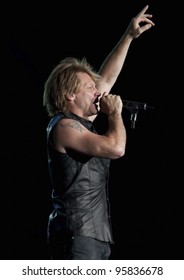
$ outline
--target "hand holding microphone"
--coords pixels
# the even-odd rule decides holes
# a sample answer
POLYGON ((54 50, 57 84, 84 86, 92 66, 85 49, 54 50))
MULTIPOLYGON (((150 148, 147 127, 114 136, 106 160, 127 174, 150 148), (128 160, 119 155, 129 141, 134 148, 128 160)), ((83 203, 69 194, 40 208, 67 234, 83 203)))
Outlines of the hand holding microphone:
POLYGON ((115 114, 121 114, 122 112, 123 105, 121 97, 118 95, 112 94, 108 94, 104 92, 101 97, 100 100, 100 106, 101 112, 102 112, 108 115, 115 114))

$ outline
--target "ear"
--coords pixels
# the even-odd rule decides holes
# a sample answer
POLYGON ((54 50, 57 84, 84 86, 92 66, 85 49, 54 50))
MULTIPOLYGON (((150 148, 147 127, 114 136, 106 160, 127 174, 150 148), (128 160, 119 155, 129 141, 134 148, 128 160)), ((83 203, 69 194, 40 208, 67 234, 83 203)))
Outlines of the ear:
POLYGON ((66 99, 69 101, 71 101, 75 100, 75 94, 73 93, 67 93, 66 95, 66 99))

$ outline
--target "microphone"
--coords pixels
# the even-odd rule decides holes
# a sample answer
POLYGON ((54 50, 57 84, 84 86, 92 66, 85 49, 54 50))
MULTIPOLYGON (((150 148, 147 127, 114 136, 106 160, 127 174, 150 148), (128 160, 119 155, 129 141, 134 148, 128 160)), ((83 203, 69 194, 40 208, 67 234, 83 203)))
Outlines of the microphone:
POLYGON ((144 110, 148 109, 152 109, 155 107, 149 106, 147 106, 147 104, 143 102, 131 101, 127 100, 123 100, 123 107, 130 110, 141 110, 139 109, 144 110))
POLYGON ((123 107, 127 109, 131 112, 130 121, 131 119, 131 128, 135 129, 135 123, 137 119, 138 110, 154 109, 153 108, 155 107, 150 106, 146 106, 148 105, 144 102, 131 101, 127 100, 123 100, 123 107))

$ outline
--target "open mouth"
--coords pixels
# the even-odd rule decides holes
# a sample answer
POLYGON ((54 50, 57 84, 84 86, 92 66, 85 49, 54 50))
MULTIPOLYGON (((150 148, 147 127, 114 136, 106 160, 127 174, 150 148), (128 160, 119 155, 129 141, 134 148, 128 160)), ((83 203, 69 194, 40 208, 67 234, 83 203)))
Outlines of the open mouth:
POLYGON ((97 106, 99 106, 99 98, 97 97, 94 101, 93 103, 97 106))
POLYGON ((99 111, 100 107, 99 100, 98 96, 94 101, 93 103, 95 106, 97 111, 99 111))

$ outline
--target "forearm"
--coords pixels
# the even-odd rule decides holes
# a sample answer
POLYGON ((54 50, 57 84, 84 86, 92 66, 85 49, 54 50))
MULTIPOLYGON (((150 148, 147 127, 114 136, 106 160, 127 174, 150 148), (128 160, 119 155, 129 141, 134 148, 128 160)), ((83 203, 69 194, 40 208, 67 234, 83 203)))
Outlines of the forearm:
POLYGON ((116 81, 118 76, 120 73, 124 64, 129 48, 132 41, 133 40, 138 37, 147 30, 148 30, 153 26, 155 25, 151 19, 153 15, 146 13, 148 6, 147 4, 135 17, 133 17, 128 26, 124 34, 116 45, 104 61, 99 71, 102 77, 102 81, 101 83, 100 90, 104 88, 107 93, 109 93, 112 87, 116 81))
POLYGON ((113 86, 117 79, 117 78, 121 71, 125 61, 128 51, 129 48, 132 41, 132 37, 130 36, 125 32, 125 34, 124 34, 116 45, 106 58, 101 66, 99 73, 103 78, 104 81, 112 86, 113 86))
POLYGON ((113 148, 117 158, 118 158, 124 155, 125 151, 126 143, 126 131, 122 117, 122 115, 120 114, 112 114, 108 116, 108 130, 105 136, 109 138, 109 142, 111 146, 113 148))

